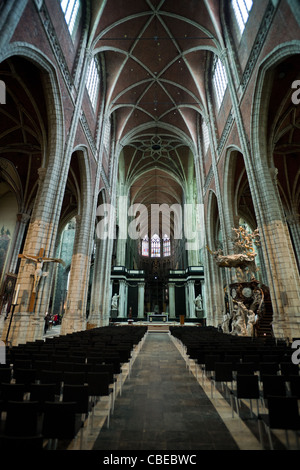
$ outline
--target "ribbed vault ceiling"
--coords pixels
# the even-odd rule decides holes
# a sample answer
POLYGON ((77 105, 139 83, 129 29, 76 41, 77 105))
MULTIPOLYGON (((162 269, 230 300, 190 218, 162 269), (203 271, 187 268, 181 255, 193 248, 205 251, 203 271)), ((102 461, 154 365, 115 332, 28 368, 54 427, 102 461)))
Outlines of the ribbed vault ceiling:
POLYGON ((207 66, 211 51, 220 50, 219 0, 193 0, 185 1, 163 0, 114 0, 100 4, 99 0, 94 3, 95 32, 91 46, 92 50, 96 51, 106 72, 106 115, 113 116, 117 142, 123 147, 127 182, 131 190, 131 199, 144 204, 181 202, 187 187, 187 172, 189 156, 198 152, 199 118, 206 111, 205 88, 207 66))

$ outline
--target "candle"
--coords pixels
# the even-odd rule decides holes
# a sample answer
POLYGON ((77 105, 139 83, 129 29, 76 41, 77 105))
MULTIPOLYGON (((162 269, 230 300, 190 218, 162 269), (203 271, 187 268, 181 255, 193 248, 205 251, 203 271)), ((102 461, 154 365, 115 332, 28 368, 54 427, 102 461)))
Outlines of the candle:
POLYGON ((13 305, 16 305, 17 304, 17 300, 20 288, 20 284, 18 284, 17 289, 15 292, 14 300, 13 301, 13 305))

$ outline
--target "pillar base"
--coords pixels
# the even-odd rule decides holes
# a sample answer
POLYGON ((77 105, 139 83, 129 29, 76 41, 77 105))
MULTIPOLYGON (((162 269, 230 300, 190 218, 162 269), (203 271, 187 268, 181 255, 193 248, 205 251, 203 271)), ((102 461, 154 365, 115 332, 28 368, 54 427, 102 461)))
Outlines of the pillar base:
POLYGON ((5 321, 3 330, 2 335, 2 340, 13 346, 42 339, 44 332, 44 326, 45 324, 44 315, 39 316, 26 312, 18 312, 13 314, 12 320, 10 325, 11 313, 5 321))
POLYGON ((300 317, 299 320, 292 321, 280 320, 276 320, 272 322, 272 325, 275 338, 282 338, 286 339, 288 338, 290 342, 291 342, 293 338, 299 338, 300 336, 300 317))
POLYGON ((71 333, 79 331, 83 331, 86 330, 87 324, 87 323, 86 319, 79 318, 80 314, 67 312, 69 313, 65 314, 62 320, 61 327, 61 335, 71 334, 71 333))

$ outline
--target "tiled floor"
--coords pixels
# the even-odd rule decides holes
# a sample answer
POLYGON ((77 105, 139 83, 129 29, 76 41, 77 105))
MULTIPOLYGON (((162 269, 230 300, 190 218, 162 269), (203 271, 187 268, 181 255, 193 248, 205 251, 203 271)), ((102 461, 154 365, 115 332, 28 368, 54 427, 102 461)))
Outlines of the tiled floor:
POLYGON ((168 334, 164 333, 149 333, 132 369, 131 377, 125 382, 122 395, 117 399, 109 430, 105 426, 100 433, 93 447, 94 450, 165 450, 238 449, 237 445, 220 416, 201 387, 197 382, 193 374, 189 373, 184 360, 168 334))
MULTIPOLYGON (((245 401, 240 420, 236 413, 232 414, 230 402, 225 400, 222 391, 214 390, 211 397, 211 381, 206 378, 202 379, 201 372, 196 374, 195 364, 189 368, 181 344, 167 332, 148 332, 140 351, 135 353, 130 375, 124 374, 122 389, 116 400, 109 427, 106 420, 108 409, 105 402, 100 402, 95 409, 93 418, 89 417, 82 431, 68 447, 68 451, 77 449, 101 451, 150 451, 250 450, 261 450, 259 439, 257 420, 250 417, 250 411, 245 401)), ((284 449, 282 434, 278 434, 277 449, 284 449)))

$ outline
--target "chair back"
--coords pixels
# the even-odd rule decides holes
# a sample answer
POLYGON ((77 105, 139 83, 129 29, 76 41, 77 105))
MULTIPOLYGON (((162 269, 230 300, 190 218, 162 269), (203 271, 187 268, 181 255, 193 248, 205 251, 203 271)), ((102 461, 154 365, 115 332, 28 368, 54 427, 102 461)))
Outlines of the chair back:
POLYGON ((254 399, 258 399, 260 395, 259 386, 258 376, 256 375, 240 375, 238 374, 236 378, 237 396, 239 398, 254 399))
POLYGON ((296 430, 300 430, 300 421, 297 397, 285 397, 271 396, 271 394, 268 398, 268 404, 269 424, 271 428, 275 429, 296 430))

